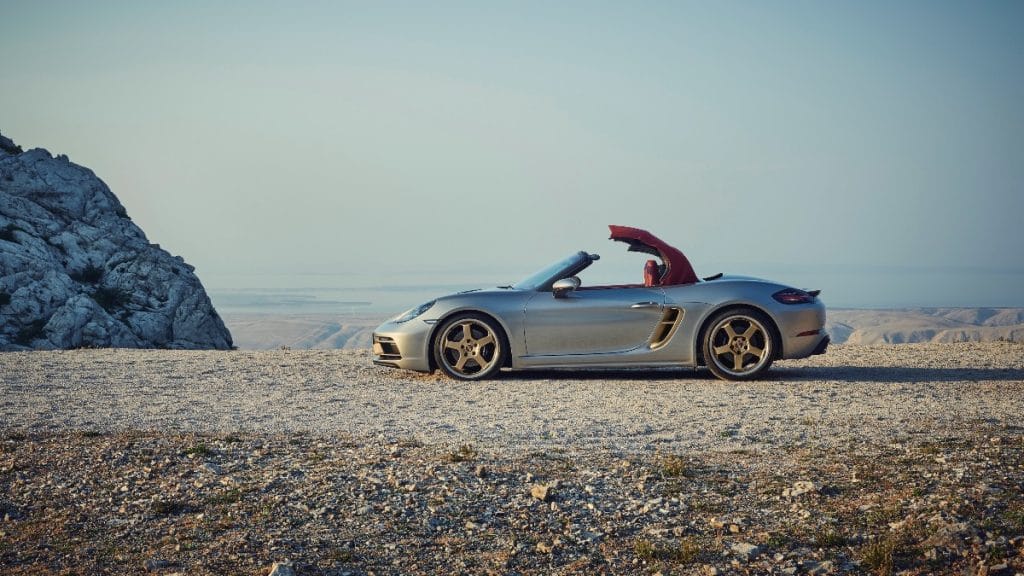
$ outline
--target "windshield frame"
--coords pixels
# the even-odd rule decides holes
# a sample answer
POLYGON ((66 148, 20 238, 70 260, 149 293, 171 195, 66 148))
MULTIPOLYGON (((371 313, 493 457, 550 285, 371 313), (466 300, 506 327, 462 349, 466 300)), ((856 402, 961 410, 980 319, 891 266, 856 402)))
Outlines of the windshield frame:
POLYGON ((547 266, 514 284, 510 287, 520 290, 550 291, 553 283, 560 279, 576 275, 589 266, 596 258, 584 251, 580 251, 547 266))

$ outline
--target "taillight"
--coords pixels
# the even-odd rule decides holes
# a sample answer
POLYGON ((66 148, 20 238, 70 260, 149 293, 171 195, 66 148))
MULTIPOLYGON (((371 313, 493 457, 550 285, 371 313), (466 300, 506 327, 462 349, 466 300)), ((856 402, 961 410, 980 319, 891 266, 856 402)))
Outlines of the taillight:
POLYGON ((815 291, 809 292, 793 288, 788 288, 775 293, 772 297, 777 301, 783 304, 791 305, 798 304, 804 304, 813 302, 816 296, 821 291, 815 291))

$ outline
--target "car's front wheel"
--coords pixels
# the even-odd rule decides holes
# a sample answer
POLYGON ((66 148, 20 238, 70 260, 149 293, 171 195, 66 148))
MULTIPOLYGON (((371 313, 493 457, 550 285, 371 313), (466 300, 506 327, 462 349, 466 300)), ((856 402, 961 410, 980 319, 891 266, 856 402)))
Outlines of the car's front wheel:
POLYGON ((436 334, 433 346, 434 359, 437 366, 450 376, 458 379, 469 380, 485 379, 496 374, 504 364, 508 348, 503 331, 492 319, 478 314, 459 314, 445 321, 436 334))
POLYGON ((703 357, 708 368, 719 378, 729 380, 748 380, 756 378, 768 369, 773 362, 776 346, 771 328, 771 321, 760 311, 750 308, 741 308, 725 311, 715 316, 708 325, 703 341, 703 357))

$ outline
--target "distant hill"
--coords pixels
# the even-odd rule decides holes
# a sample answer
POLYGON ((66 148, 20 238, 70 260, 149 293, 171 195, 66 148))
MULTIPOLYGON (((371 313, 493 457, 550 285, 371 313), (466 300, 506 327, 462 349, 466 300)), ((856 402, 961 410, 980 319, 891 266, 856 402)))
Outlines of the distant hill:
MULTIPOLYGON (((827 327, 834 343, 865 344, 982 341, 1006 340, 1024 343, 1024 308, 913 308, 878 310, 850 309, 829 309, 827 327)), ((303 314, 297 315, 225 313, 224 318, 234 337, 236 345, 243 349, 273 349, 285 346, 295 349, 370 348, 373 329, 385 318, 373 316, 303 314)))
POLYGON ((232 332, 236 346, 242 349, 267 350, 285 347, 295 349, 369 349, 372 343, 372 330, 385 320, 381 317, 320 314, 299 314, 295 315, 275 314, 226 313, 222 316, 232 332))
POLYGON ((882 310, 832 309, 828 311, 827 328, 835 343, 864 344, 892 344, 930 342, 996 341, 1003 340, 1024 342, 1024 309, 1018 308, 908 308, 882 310))

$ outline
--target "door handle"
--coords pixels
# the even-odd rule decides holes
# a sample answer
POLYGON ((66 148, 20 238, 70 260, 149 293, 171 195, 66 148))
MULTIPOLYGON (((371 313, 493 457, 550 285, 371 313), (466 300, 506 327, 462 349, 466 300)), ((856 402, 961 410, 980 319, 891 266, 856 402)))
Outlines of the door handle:
POLYGON ((662 306, 656 302, 649 301, 645 302, 639 302, 634 304, 629 307, 633 309, 660 308, 662 306))

